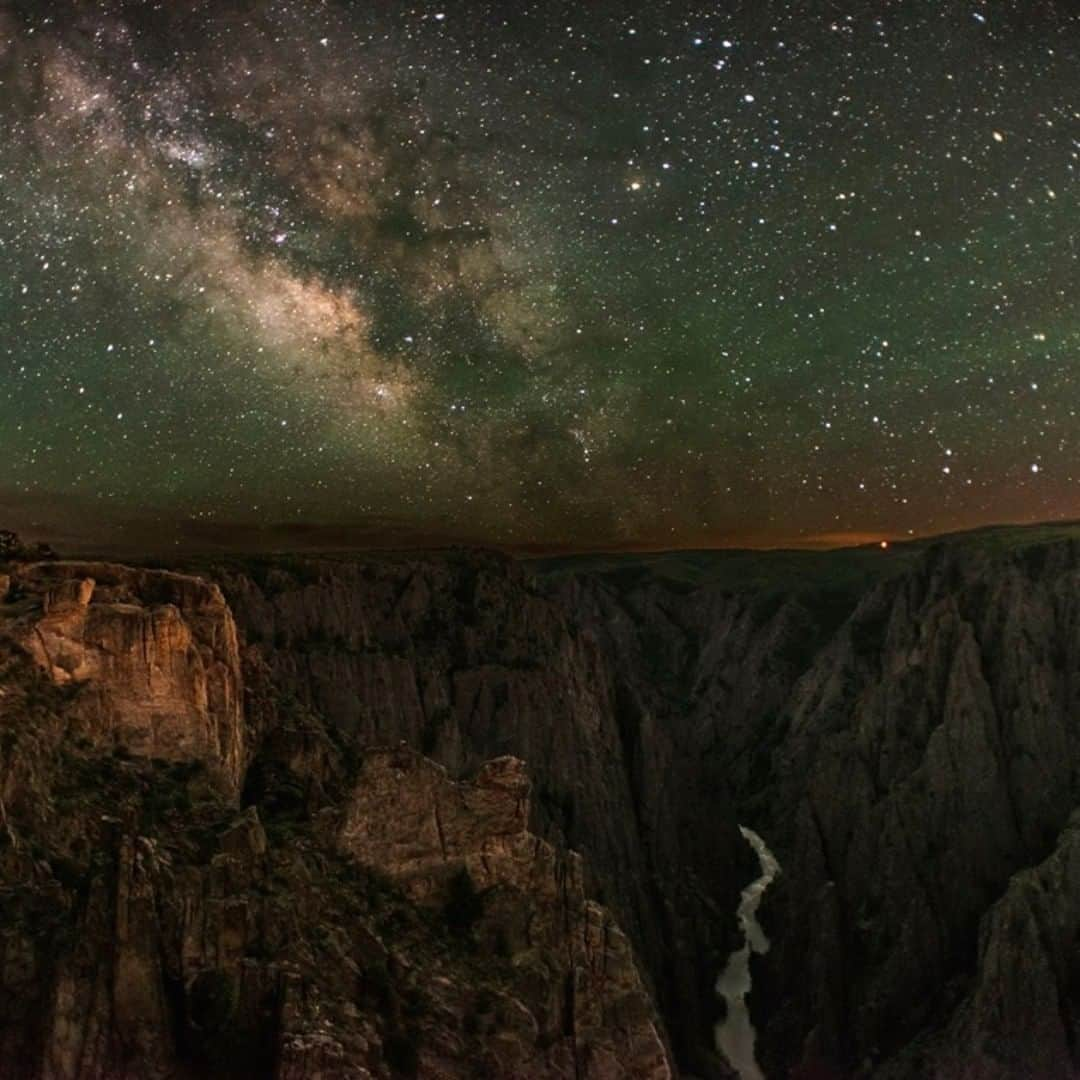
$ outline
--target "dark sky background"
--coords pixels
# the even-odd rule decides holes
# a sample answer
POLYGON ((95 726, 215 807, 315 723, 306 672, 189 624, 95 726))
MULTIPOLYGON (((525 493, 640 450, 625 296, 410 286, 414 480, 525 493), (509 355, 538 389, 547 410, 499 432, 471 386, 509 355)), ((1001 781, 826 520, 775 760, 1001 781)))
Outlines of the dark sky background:
POLYGON ((1080 188, 1080 22, 1072 5, 1000 0, 886 2, 419 3, 299 0, 41 3, 0 0, 0 522, 66 544, 144 545, 481 542, 526 548, 814 544, 931 533, 998 521, 1080 517, 1080 188))

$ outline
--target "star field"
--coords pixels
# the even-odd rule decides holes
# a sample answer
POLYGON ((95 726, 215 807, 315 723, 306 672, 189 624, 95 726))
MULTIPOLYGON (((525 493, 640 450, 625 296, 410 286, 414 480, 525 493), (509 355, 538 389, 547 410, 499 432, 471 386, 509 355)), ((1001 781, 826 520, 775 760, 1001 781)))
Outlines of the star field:
POLYGON ((461 539, 522 547, 822 543, 922 534, 994 522, 1080 516, 1080 267, 1076 245, 1080 164, 1080 19, 1064 3, 947 2, 388 4, 296 1, 0 3, 0 513, 16 527, 73 536, 198 535, 198 529, 303 528, 363 539, 461 539))

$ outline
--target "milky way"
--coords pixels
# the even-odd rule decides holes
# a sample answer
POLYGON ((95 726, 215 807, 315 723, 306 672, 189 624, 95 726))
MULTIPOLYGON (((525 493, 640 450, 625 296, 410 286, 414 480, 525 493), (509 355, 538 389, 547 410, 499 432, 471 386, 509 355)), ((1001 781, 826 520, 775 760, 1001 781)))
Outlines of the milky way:
POLYGON ((995 521, 1080 516, 1080 277, 1076 245, 1080 159, 1080 22, 1068 7, 1042 3, 558 3, 409 5, 300 0, 49 4, 0 0, 0 514, 26 530, 68 536, 244 537, 252 526, 295 540, 300 526, 348 542, 475 541, 526 547, 808 543, 927 533, 995 521))

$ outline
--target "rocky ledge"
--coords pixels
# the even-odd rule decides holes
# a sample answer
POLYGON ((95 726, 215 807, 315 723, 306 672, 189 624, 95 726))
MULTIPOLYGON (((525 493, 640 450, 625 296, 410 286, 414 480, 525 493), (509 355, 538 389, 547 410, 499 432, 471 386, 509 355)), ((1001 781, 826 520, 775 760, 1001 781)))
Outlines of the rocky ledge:
POLYGON ((662 1026, 627 940, 606 910, 586 897, 581 857, 529 832, 529 786, 524 762, 506 757, 482 764, 472 781, 456 781, 416 751, 360 747, 315 711, 277 689, 257 649, 240 647, 232 615, 217 587, 196 577, 93 563, 9 565, 0 584, 0 1078, 62 1080, 192 1080, 196 1077, 292 1080, 410 1077, 663 1078, 675 1076, 662 1026))
POLYGON ((239 649, 234 619, 218 587, 197 577, 97 563, 44 562, 15 567, 9 574, 0 613, 0 632, 27 652, 54 685, 78 691, 78 705, 70 710, 78 734, 105 748, 121 747, 134 754, 176 761, 199 761, 218 773, 233 790, 238 789, 246 753, 239 649))
POLYGON ((339 833, 340 849, 365 865, 384 871, 412 900, 429 909, 451 912, 451 920, 468 921, 483 952, 506 958, 513 976, 504 1002, 526 1036, 514 1049, 513 1074, 522 1077, 611 1077, 670 1078, 673 1073, 651 1001, 640 976, 629 942, 605 908, 586 898, 580 855, 558 849, 528 831, 530 786, 523 761, 508 756, 486 763, 472 782, 454 782, 441 766, 404 747, 367 753, 339 833))

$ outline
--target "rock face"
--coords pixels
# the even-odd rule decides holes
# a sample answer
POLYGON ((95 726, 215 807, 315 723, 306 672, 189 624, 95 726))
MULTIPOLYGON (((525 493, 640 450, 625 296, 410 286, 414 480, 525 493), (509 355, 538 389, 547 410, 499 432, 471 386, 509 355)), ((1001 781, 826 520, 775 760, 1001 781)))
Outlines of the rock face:
MULTIPOLYGON (((1068 543, 996 559, 944 548, 932 551, 906 576, 870 592, 797 686, 785 710, 790 726, 774 758, 774 834, 788 852, 778 918, 792 927, 768 962, 779 989, 774 1004, 773 1045, 787 1047, 810 1034, 816 1054, 840 1067, 854 1061, 886 1062, 898 1055, 905 1060, 957 1009, 975 974, 980 919, 1010 887, 1010 876, 1047 858, 1080 798, 1076 662, 1080 649, 1080 548, 1068 543), (818 973, 814 1005, 806 999, 806 972, 818 973)), ((1039 1040, 1029 1028, 1029 1041, 1001 1052, 1022 1063, 1039 1040)), ((929 1070, 936 1059, 928 1049, 911 1069, 929 1070)), ((1022 968, 1031 961, 1013 949, 1011 962, 1022 968)))
MULTIPOLYGON (((781 593, 674 587, 642 574, 630 581, 578 574, 563 578, 559 592, 595 631, 628 696, 659 723, 667 745, 696 747, 701 778, 726 787, 741 818, 765 836, 785 868, 761 913, 774 947, 755 966, 751 1003, 766 1075, 921 1077, 1052 1077, 1080 1075, 1076 1019, 1080 1004, 1075 962, 1080 895, 1068 885, 1074 838, 1070 815, 1080 803, 1080 678, 1080 545, 1076 540, 1017 542, 997 551, 995 538, 974 536, 929 547, 905 571, 846 597, 811 587, 781 593)), ((696 794, 683 813, 691 821, 696 794)), ((723 895, 716 877, 710 895, 723 895)))
POLYGON ((239 651, 232 617, 216 586, 192 577, 104 565, 14 566, 0 609, 0 1077, 58 1080, 192 1080, 196 1077, 342 1080, 346 1077, 674 1077, 658 1015, 626 939, 604 908, 586 897, 581 859, 527 832, 529 789, 524 763, 506 758, 483 765, 473 783, 455 784, 438 766, 407 750, 365 752, 307 707, 278 692, 257 650, 239 651), (433 819, 443 828, 443 845, 421 827, 433 819), (401 858, 414 824, 413 862, 401 858))
POLYGON ((981 919, 976 976, 938 1050, 940 1072, 988 1080, 1023 1075, 1064 1077, 1076 1074, 1074 1049, 1080 1024, 1080 1004, 1076 996, 1077 944, 1080 934, 1080 814, 1074 811, 1052 854, 1045 861, 1012 877, 1004 894, 981 919))
POLYGON ((737 941, 734 910, 756 867, 736 825, 760 832, 784 868, 758 913, 773 947, 754 963, 750 1007, 765 1075, 1011 1080, 1080 1075, 1080 725, 1080 543, 983 535, 914 549, 874 584, 835 563, 831 583, 686 583, 641 569, 533 574, 503 557, 475 552, 234 561, 180 575, 86 564, 4 567, 0 627, 0 1076, 471 1076, 476 1062, 494 1076, 669 1075, 677 1061, 699 1078, 731 1075, 711 1046, 717 974, 737 941))
POLYGON ((6 631, 25 648, 55 685, 79 690, 78 731, 103 746, 121 746, 133 753, 171 760, 197 760, 218 770, 234 790, 239 784, 245 755, 240 658, 234 621, 218 587, 201 579, 158 571, 144 571, 102 564, 48 562, 19 567, 10 577, 5 594, 19 598, 6 606, 6 631))
MULTIPOLYGON (((205 568, 224 590, 246 639, 256 647, 274 690, 322 717, 359 748, 404 742, 442 764, 454 779, 473 775, 487 759, 509 754, 525 760, 535 781, 530 827, 547 840, 582 852, 587 870, 587 891, 602 898, 631 939, 664 1009, 672 1042, 685 1068, 700 1076, 726 1075, 710 1044, 718 1007, 711 989, 718 970, 738 939, 734 911, 755 863, 738 833, 731 783, 707 748, 720 736, 690 731, 684 705, 672 699, 670 686, 697 645, 697 631, 680 628, 682 597, 658 596, 628 611, 604 585, 585 580, 574 591, 548 590, 509 558, 478 551, 374 557, 365 560, 297 559, 205 568)), ((752 641, 758 664, 768 665, 772 614, 711 597, 694 617, 700 625, 716 620, 716 638, 737 627, 721 672, 713 672, 715 656, 702 657, 701 676, 724 688, 743 645, 752 641)), ((736 693, 746 692, 746 714, 756 709, 750 671, 736 693)))
POLYGON ((486 763, 471 783, 454 783, 442 768, 406 748, 367 754, 345 811, 339 839, 342 850, 365 865, 384 871, 415 902, 449 912, 459 921, 469 921, 482 948, 507 957, 514 973, 512 1006, 521 1023, 536 1034, 507 1065, 515 1076, 600 1078, 618 1076, 666 1079, 673 1075, 650 999, 638 972, 629 943, 606 909, 586 898, 580 856, 559 850, 527 831, 529 786, 523 761, 508 756, 486 763), (531 1045, 536 1041, 548 1049, 539 1057, 531 1045))

